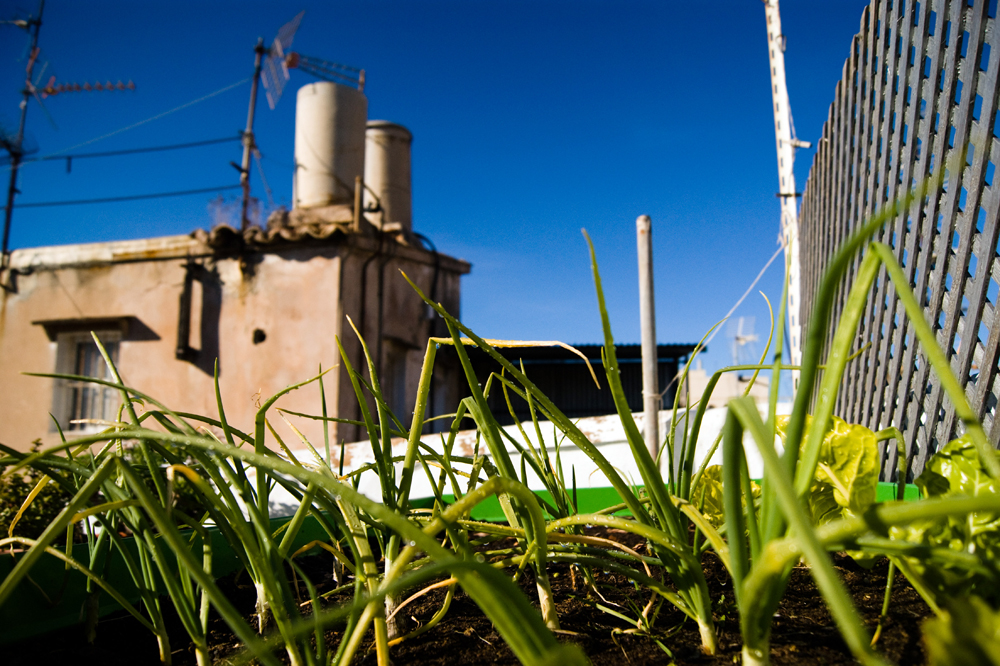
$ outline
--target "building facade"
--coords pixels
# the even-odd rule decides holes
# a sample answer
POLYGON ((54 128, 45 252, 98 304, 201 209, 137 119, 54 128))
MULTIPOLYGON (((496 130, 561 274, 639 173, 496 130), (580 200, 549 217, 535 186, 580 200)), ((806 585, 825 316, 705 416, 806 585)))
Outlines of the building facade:
MULTIPOLYGON (((118 368, 125 383, 176 410, 217 417, 214 381, 216 361, 227 418, 234 427, 251 430, 257 403, 283 388, 315 376, 321 366, 330 372, 324 377, 328 414, 357 420, 359 409, 336 344, 339 337, 353 366, 363 371, 367 365, 348 316, 368 343, 390 404, 402 415, 413 399, 427 338, 438 332, 423 303, 399 273, 403 271, 425 292, 457 314, 460 300, 460 277, 470 265, 369 227, 369 233, 351 233, 336 223, 304 229, 277 228, 248 234, 242 250, 234 250, 242 236, 224 227, 211 233, 96 244, 15 250, 0 308, 0 378, 6 398, 0 402, 0 443, 23 451, 37 438, 48 444, 58 441, 58 425, 69 435, 99 430, 116 418, 120 399, 116 390, 75 381, 29 376, 23 372, 69 374, 108 378, 106 367, 89 332, 97 333, 118 368)), ((321 414, 318 383, 283 397, 280 406, 293 411, 321 414)), ((297 419, 296 425, 314 444, 323 440, 321 422, 297 419)), ((331 439, 353 441, 363 435, 356 427, 331 424, 331 439)), ((442 407, 456 399, 448 394, 455 381, 439 381, 432 405, 442 407)), ((285 425, 272 413, 275 428, 285 425)))
MULTIPOLYGON (((110 379, 108 367, 90 333, 97 334, 126 384, 176 411, 218 417, 214 380, 216 366, 228 423, 251 433, 257 406, 276 392, 317 375, 322 366, 328 416, 360 421, 360 408, 338 346, 339 340, 351 365, 368 377, 368 366, 358 336, 367 341, 388 405, 408 422, 428 337, 445 333, 442 324, 401 276, 402 271, 426 294, 458 316, 461 276, 471 270, 468 263, 438 253, 426 239, 412 231, 410 184, 410 131, 394 123, 367 120, 367 100, 360 90, 326 81, 301 87, 297 97, 293 209, 272 214, 264 228, 243 222, 239 230, 224 225, 182 236, 14 250, 0 275, 0 382, 5 398, 0 401, 0 443, 24 451, 39 439, 45 446, 59 441, 60 429, 69 436, 98 431, 118 419, 119 391, 87 381, 29 376, 25 372, 110 379)), ((453 410, 459 397, 453 369, 443 360, 436 369, 431 411, 453 410)), ((318 382, 283 396, 278 407, 319 416, 323 412, 318 382)), ((323 421, 295 417, 295 428, 321 449, 324 436, 323 421)), ((331 443, 356 440, 366 435, 357 425, 329 423, 331 443)), ((298 435, 272 410, 269 418, 281 437, 298 444, 298 435)))

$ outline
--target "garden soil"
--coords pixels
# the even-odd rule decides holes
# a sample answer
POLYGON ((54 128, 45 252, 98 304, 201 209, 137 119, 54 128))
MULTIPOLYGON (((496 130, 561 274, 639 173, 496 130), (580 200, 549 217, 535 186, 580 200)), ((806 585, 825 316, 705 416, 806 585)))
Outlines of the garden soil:
MULTIPOLYGON (((596 573, 596 590, 588 589, 581 575, 558 563, 550 566, 550 578, 561 625, 559 640, 579 644, 595 665, 636 666, 647 664, 707 665, 738 664, 741 646, 738 615, 729 576, 713 553, 705 554, 704 563, 719 634, 719 651, 714 657, 702 654, 697 627, 669 604, 662 604, 652 633, 636 632, 636 625, 600 608, 633 618, 647 605, 651 593, 638 589, 619 574, 596 573)), ((121 613, 101 619, 94 644, 87 644, 82 626, 74 627, 0 649, 6 666, 78 665, 83 666, 137 666, 159 663, 155 638, 129 615, 121 613)), ((824 605, 806 566, 797 566, 773 622, 771 659, 774 665, 831 665, 855 663, 824 605)), ((513 664, 519 663, 490 623, 470 599, 458 590, 447 614, 436 627, 389 650, 394 665, 443 666, 513 664)), ((931 611, 902 576, 897 575, 888 616, 877 649, 892 662, 907 666, 925 663, 920 626, 931 611)), ((834 555, 834 562, 869 630, 874 632, 882 605, 889 563, 883 559, 867 570, 844 555, 834 555)), ((243 663, 239 642, 220 618, 212 617, 209 640, 214 664, 243 663)), ((446 590, 438 588, 404 607, 404 633, 428 622, 441 607, 446 590)), ((243 573, 220 580, 220 586, 250 621, 255 596, 252 584, 243 573)), ((194 653, 178 619, 168 610, 174 665, 195 665, 194 653)), ((333 588, 332 561, 321 555, 304 559, 300 562, 320 590, 333 588)), ((621 531, 601 529, 592 533, 624 543, 642 552, 643 541, 621 531)), ((369 645, 355 657, 355 664, 375 665, 374 648, 369 645)), ((529 599, 534 598, 534 583, 527 575, 519 581, 529 599)), ((327 642, 334 650, 341 636, 333 630, 327 634, 327 642)))

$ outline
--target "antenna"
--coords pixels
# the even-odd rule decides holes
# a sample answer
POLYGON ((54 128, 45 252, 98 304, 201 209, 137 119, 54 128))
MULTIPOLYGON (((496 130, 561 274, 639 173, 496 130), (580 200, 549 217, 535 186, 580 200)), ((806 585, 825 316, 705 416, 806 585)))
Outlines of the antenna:
POLYGON ((60 94, 73 92, 110 91, 133 91, 137 88, 131 79, 127 83, 123 83, 120 79, 116 84, 109 81, 103 84, 99 80, 93 84, 85 81, 82 85, 78 83, 62 83, 56 84, 56 77, 52 75, 44 87, 39 90, 42 99, 60 94))
POLYGON ((37 87, 49 65, 48 60, 43 58, 40 49, 36 46, 31 51, 29 59, 29 72, 35 66, 41 65, 32 82, 30 73, 27 77, 25 84, 28 90, 35 99, 46 118, 53 128, 58 130, 58 127, 50 113, 42 102, 42 97, 39 96, 37 87))
POLYGON ((18 191, 16 187, 18 170, 21 160, 27 109, 29 98, 34 94, 34 87, 31 82, 34 67, 38 52, 38 41, 42 15, 44 8, 44 0, 40 0, 38 13, 37 17, 11 23, 31 33, 31 53, 26 70, 25 88, 20 106, 21 112, 18 131, 14 139, 13 145, 17 147, 16 151, 8 150, 11 160, 11 174, 8 192, 2 242, 2 256, 0 256, 0 269, 6 269, 9 265, 9 239, 14 199, 18 191))
MULTIPOLYGON (((320 79, 353 86, 363 93, 365 82, 364 70, 293 52, 290 48, 305 12, 304 10, 280 28, 270 47, 265 49, 263 45, 263 39, 259 39, 255 50, 255 67, 246 129, 243 134, 243 157, 240 165, 232 164, 239 171, 243 195, 241 219, 241 229, 245 231, 250 226, 247 214, 250 198, 249 172, 251 155, 255 158, 260 169, 260 154, 254 140, 253 130, 258 84, 262 82, 270 110, 275 109, 282 95, 285 85, 290 78, 290 69, 298 68, 320 79)), ((264 185, 270 199, 270 192, 265 180, 264 185)))
POLYGON ((755 350, 755 343, 760 339, 754 332, 755 317, 739 317, 735 322, 729 321, 729 335, 731 339, 732 357, 733 365, 743 365, 754 363, 759 359, 754 358, 755 350))
POLYGON ((4 165, 11 164, 15 153, 19 155, 22 160, 26 156, 39 152, 39 148, 37 142, 29 135, 22 136, 19 143, 16 133, 10 131, 0 124, 0 149, 6 151, 7 155, 0 155, 0 165, 4 165))
POLYGON ((295 35, 305 11, 303 10, 279 30, 270 48, 262 70, 262 80, 270 109, 274 110, 282 94, 285 84, 290 78, 286 61, 286 54, 291 55, 289 51, 295 35))
POLYGON ((356 87, 360 92, 364 92, 365 78, 365 70, 352 67, 292 52, 287 55, 286 64, 288 68, 297 68, 322 80, 356 87))
MULTIPOLYGON (((65 92, 85 90, 135 90, 135 85, 130 81, 126 84, 120 81, 116 84, 110 82, 90 84, 56 84, 56 78, 53 74, 43 87, 41 82, 49 67, 49 62, 42 55, 38 42, 45 0, 40 0, 37 16, 23 19, 0 21, 0 24, 14 25, 28 32, 31 36, 28 52, 29 56, 25 72, 25 81, 20 105, 21 113, 17 133, 12 133, 0 127, 0 145, 9 155, 0 162, 9 160, 11 173, 5 210, 0 270, 9 267, 9 244, 14 200, 19 191, 16 186, 18 173, 23 157, 37 151, 37 144, 31 140, 26 141, 25 130, 28 101, 33 97, 52 126, 59 129, 41 99, 65 92)), ((6 285, 0 284, 5 290, 10 288, 6 285)))
POLYGON ((241 163, 238 169, 240 173, 240 183, 243 190, 241 212, 241 230, 245 231, 250 226, 247 214, 250 196, 249 168, 251 156, 257 149, 254 139, 253 128, 258 87, 262 77, 263 55, 268 55, 268 71, 265 77, 265 88, 268 88, 269 105, 274 108, 270 101, 271 95, 269 86, 275 86, 274 104, 276 104, 288 76, 286 70, 277 71, 277 65, 271 58, 279 58, 278 53, 282 53, 281 60, 283 64, 283 53, 290 45, 305 12, 303 11, 280 29, 271 47, 267 50, 263 45, 263 38, 259 38, 254 50, 255 56, 254 70, 246 129, 243 134, 243 153, 241 163))

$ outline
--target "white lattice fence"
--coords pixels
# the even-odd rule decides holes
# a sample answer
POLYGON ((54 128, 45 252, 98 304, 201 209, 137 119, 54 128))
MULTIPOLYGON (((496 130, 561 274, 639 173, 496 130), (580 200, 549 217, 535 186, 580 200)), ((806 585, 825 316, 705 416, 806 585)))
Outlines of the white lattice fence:
MULTIPOLYGON (((826 264, 837 247, 868 216, 938 170, 967 156, 946 174, 944 192, 914 203, 910 210, 887 223, 876 238, 892 246, 968 395, 995 447, 1000 439, 1000 419, 996 418, 1000 379, 998 375, 998 311, 1000 204, 1000 182, 995 181, 1000 160, 1000 120, 997 113, 1000 36, 995 22, 996 0, 874 0, 864 14, 818 146, 803 199, 801 218, 802 314, 807 332, 812 299, 826 264)), ((921 471, 927 456, 963 430, 927 363, 883 270, 876 283, 861 324, 857 346, 871 345, 848 366, 836 411, 844 418, 876 429, 894 425, 904 432, 913 476, 921 471)), ((883 464, 883 477, 893 479, 897 455, 891 450, 883 464)), ((852 280, 850 274, 838 291, 835 324, 852 280)))

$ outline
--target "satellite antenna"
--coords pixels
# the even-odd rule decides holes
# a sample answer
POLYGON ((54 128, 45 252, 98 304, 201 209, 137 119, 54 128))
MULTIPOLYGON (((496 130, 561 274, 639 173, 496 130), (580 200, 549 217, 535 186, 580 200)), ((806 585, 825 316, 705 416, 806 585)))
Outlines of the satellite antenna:
POLYGON ((731 340, 732 357, 733 365, 744 365, 755 363, 758 359, 754 358, 755 350, 755 343, 760 339, 754 332, 755 317, 739 317, 735 322, 729 321, 729 336, 731 340))
POLYGON ((274 110, 281 96, 285 84, 290 78, 286 57, 291 53, 290 48, 299 25, 305 12, 302 11, 279 30, 270 48, 261 73, 261 79, 266 92, 266 96, 270 109, 274 110))

